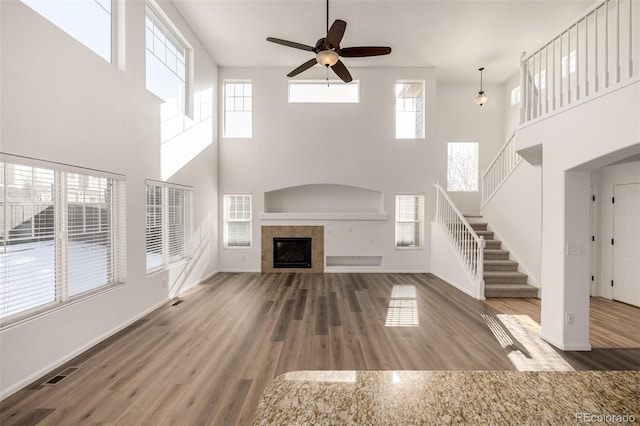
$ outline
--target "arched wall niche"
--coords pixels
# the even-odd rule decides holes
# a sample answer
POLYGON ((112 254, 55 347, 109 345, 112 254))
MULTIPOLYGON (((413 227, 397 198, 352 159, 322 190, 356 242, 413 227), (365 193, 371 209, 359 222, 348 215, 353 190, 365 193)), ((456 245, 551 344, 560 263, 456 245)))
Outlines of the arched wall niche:
POLYGON ((339 184, 323 183, 321 184, 309 184, 283 188, 265 192, 264 197, 264 213, 270 214, 272 213, 325 214, 384 214, 384 194, 381 192, 359 187, 339 184))

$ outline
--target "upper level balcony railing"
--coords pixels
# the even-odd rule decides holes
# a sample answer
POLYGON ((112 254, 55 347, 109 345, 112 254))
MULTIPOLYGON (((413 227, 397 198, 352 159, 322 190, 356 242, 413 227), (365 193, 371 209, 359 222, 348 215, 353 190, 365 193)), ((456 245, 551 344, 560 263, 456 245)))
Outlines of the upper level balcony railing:
POLYGON ((521 65, 521 124, 537 118, 616 86, 640 75, 638 64, 640 63, 640 0, 605 0, 590 8, 569 27, 535 52, 528 56, 524 53, 521 65))

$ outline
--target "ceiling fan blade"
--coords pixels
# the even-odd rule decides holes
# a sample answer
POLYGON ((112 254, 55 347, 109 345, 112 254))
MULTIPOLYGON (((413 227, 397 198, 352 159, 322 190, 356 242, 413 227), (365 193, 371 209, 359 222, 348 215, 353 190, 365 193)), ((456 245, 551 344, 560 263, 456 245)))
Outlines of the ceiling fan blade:
POLYGON ((286 46, 307 51, 310 51, 315 52, 315 48, 314 47, 286 40, 276 38, 272 37, 267 37, 267 41, 286 46))
POLYGON ((343 48, 339 50, 339 55, 343 57, 366 57, 373 56, 386 55, 391 53, 391 47, 371 46, 365 47, 351 47, 343 48))
POLYGON ((336 19, 330 28, 325 39, 325 47, 330 48, 338 48, 341 41, 345 32, 347 23, 345 21, 336 19))
POLYGON ((315 65, 318 61, 314 58, 306 62, 290 72, 287 76, 288 77, 293 77, 299 74, 315 65))
POLYGON ((348 70, 342 61, 338 60, 332 67, 333 70, 340 79, 346 83, 348 83, 352 81, 352 77, 349 72, 348 70))

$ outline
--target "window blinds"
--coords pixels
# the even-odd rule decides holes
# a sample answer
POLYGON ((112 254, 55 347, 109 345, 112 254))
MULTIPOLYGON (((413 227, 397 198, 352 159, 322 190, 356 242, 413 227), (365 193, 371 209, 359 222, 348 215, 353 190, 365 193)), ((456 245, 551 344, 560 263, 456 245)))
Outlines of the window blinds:
POLYGON ((102 176, 94 176, 45 167, 0 162, 0 323, 3 325, 79 297, 95 290, 124 282, 124 189, 124 181, 102 176))
POLYGON ((152 272, 175 263, 189 259, 191 255, 191 217, 192 191, 174 186, 147 182, 147 208, 146 241, 147 272, 152 272))
POLYGON ((422 224, 424 213, 424 195, 398 195, 396 198, 396 247, 421 247, 422 224))
POLYGON ((225 247, 251 247, 251 195, 231 195, 225 195, 225 247))

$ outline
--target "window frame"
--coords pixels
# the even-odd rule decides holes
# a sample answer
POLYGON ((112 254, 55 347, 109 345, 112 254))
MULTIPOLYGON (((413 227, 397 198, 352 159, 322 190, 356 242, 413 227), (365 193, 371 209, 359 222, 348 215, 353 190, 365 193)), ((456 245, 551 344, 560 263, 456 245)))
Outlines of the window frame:
POLYGON ((228 193, 223 196, 223 248, 232 250, 241 249, 250 249, 253 245, 253 234, 252 230, 253 224, 253 203, 252 194, 232 193, 228 193), (236 223, 248 223, 248 245, 229 245, 229 222, 236 223), (249 207, 248 211, 249 215, 249 219, 229 219, 229 215, 232 197, 248 197, 249 203, 249 207))
POLYGON ((288 80, 288 103, 293 104, 327 104, 325 103, 334 104, 355 104, 360 103, 360 84, 359 80, 354 80, 349 83, 345 83, 340 80, 288 80), (329 85, 330 87, 344 87, 349 86, 356 87, 355 98, 351 100, 343 100, 333 99, 321 100, 323 99, 292 100, 291 95, 291 91, 292 85, 298 85, 321 86, 329 85))
POLYGON ((395 239, 394 244, 396 250, 424 250, 424 233, 425 211, 425 195, 422 193, 397 193, 395 199, 395 239), (416 213, 417 218, 413 220, 405 220, 400 217, 400 203, 402 198, 407 198, 412 197, 417 200, 416 213), (414 230, 415 235, 417 235, 418 240, 417 244, 414 239, 413 245, 399 245, 399 240, 400 234, 399 229, 401 224, 406 224, 410 223, 418 227, 417 231, 414 230))
POLYGON ((192 187, 188 186, 156 181, 147 179, 146 184, 146 205, 145 244, 146 272, 148 276, 190 261, 193 257, 192 249, 193 229, 193 191, 192 187), (171 237, 171 212, 170 191, 179 191, 184 194, 184 204, 180 206, 183 210, 183 233, 184 243, 181 248, 182 257, 172 260, 171 255, 172 244, 171 237), (159 206, 160 229, 159 244, 154 243, 151 247, 149 243, 150 230, 149 224, 154 223, 154 232, 158 225, 156 213, 159 206), (149 266, 149 257, 150 249, 155 250, 160 249, 160 264, 149 266), (149 204, 149 192, 150 188, 160 192, 160 203, 149 204), (153 215, 154 221, 150 222, 150 206, 154 211, 153 215))
MULTIPOLYGON (((52 279, 50 290, 35 287, 31 290, 52 291, 52 300, 40 304, 35 295, 31 300, 31 306, 0 317, 0 330, 81 301, 126 284, 126 177, 117 174, 22 157, 15 157, 8 155, 0 155, 2 174, 2 217, 5 222, 0 229, 2 236, 0 241, 0 266, 8 268, 4 274, 11 275, 11 267, 9 257, 1 257, 10 253, 5 248, 15 242, 38 242, 51 239, 51 259, 54 265, 45 276, 45 280, 52 279), (9 200, 10 184, 8 178, 7 165, 15 166, 24 170, 30 168, 33 177, 37 171, 50 173, 52 177, 50 200, 45 202, 53 209, 49 221, 53 224, 49 235, 33 234, 33 225, 31 230, 32 234, 26 238, 11 238, 11 230, 16 228, 10 221, 6 212, 15 202, 9 200), (85 257, 87 252, 78 251, 77 244, 84 245, 89 244, 106 246, 106 282, 82 287, 76 287, 78 282, 87 282, 94 278, 96 270, 81 271, 80 276, 70 259, 81 258, 83 262, 89 262, 93 259, 103 260, 91 250, 90 257, 85 257), (98 204, 108 208, 108 229, 102 229, 103 221, 98 224, 98 233, 106 232, 108 239, 91 238, 91 232, 86 233, 86 207, 94 208, 98 204), (98 187, 98 193, 102 193, 106 198, 98 203, 86 197, 86 188, 91 180, 96 178, 106 183, 105 187, 98 187), (69 197, 77 188, 70 187, 70 182, 84 185, 83 195, 73 200, 69 197), (82 215, 73 219, 71 213, 72 206, 77 211, 82 211, 82 215), (82 221, 81 232, 75 232, 72 226, 78 224, 78 220, 82 221), (75 240, 78 235, 81 239, 75 240)), ((36 262, 28 264, 28 273, 42 278, 44 272, 41 255, 35 256, 36 262)), ((33 209, 30 219, 32 226, 38 214, 33 209)), ((33 204, 33 190, 32 194, 28 201, 33 204)), ((15 173, 10 181, 16 182, 15 173)))
POLYGON ((476 141, 449 141, 447 144, 447 191, 452 192, 467 192, 465 193, 479 192, 480 188, 480 143, 476 141), (450 155, 451 151, 451 144, 466 144, 475 145, 475 162, 474 185, 474 189, 452 189, 450 177, 450 167, 451 159, 450 155))
POLYGON ((251 79, 224 79, 222 85, 223 83, 222 94, 223 92, 222 101, 222 111, 223 115, 222 126, 222 130, 223 138, 230 139, 253 139, 253 97, 254 99, 253 82, 251 79), (230 97, 234 99, 234 106, 235 104, 235 99, 239 96, 235 96, 235 92, 233 97, 227 95, 228 84, 249 84, 251 87, 250 103, 252 107, 248 110, 244 109, 244 100, 247 96, 242 95, 243 101, 243 110, 228 109, 227 101, 230 97), (250 126, 248 135, 229 134, 227 121, 229 112, 239 112, 248 113, 250 126))
MULTIPOLYGON (((118 25, 117 25, 119 13, 117 0, 108 0, 110 10, 108 11, 103 7, 102 2, 94 0, 92 1, 109 16, 109 50, 108 48, 109 57, 107 58, 87 44, 86 40, 78 37, 55 21, 53 16, 48 15, 43 9, 38 8, 35 4, 31 3, 27 0, 20 0, 21 3, 42 17, 95 54, 110 64, 114 64, 118 56, 117 48, 118 36, 118 25)), ((85 17, 79 14, 76 16, 80 19, 85 17)), ((39 3, 47 3, 41 1, 39 3)))
MULTIPOLYGON (((169 103, 159 95, 147 87, 147 64, 146 57, 148 51, 160 61, 161 61, 153 51, 149 51, 147 44, 147 26, 146 22, 147 16, 147 8, 156 15, 159 21, 176 41, 181 44, 184 51, 185 78, 184 79, 184 99, 176 106, 176 110, 192 119, 194 118, 194 93, 193 89, 194 85, 194 49, 190 43, 160 6, 155 0, 145 0, 145 23, 143 27, 145 34, 145 44, 144 48, 145 62, 145 87, 147 91, 166 103, 169 103)), ((178 78, 180 78, 163 60, 162 65, 178 78)))
POLYGON ((426 137, 426 110, 425 106, 426 94, 425 95, 426 87, 425 80, 397 80, 394 86, 394 90, 395 100, 394 104, 395 118, 395 134, 394 136, 396 140, 424 140, 426 137), (415 112, 417 116, 414 124, 417 129, 421 116, 421 123, 420 132, 416 131, 416 136, 411 137, 401 136, 398 135, 399 125, 399 112, 415 112), (414 97, 398 96, 398 85, 401 84, 405 85, 414 84, 419 84, 421 87, 421 95, 418 97, 414 97), (420 101, 416 101, 417 106, 415 111, 398 110, 398 99, 415 99, 420 101))

